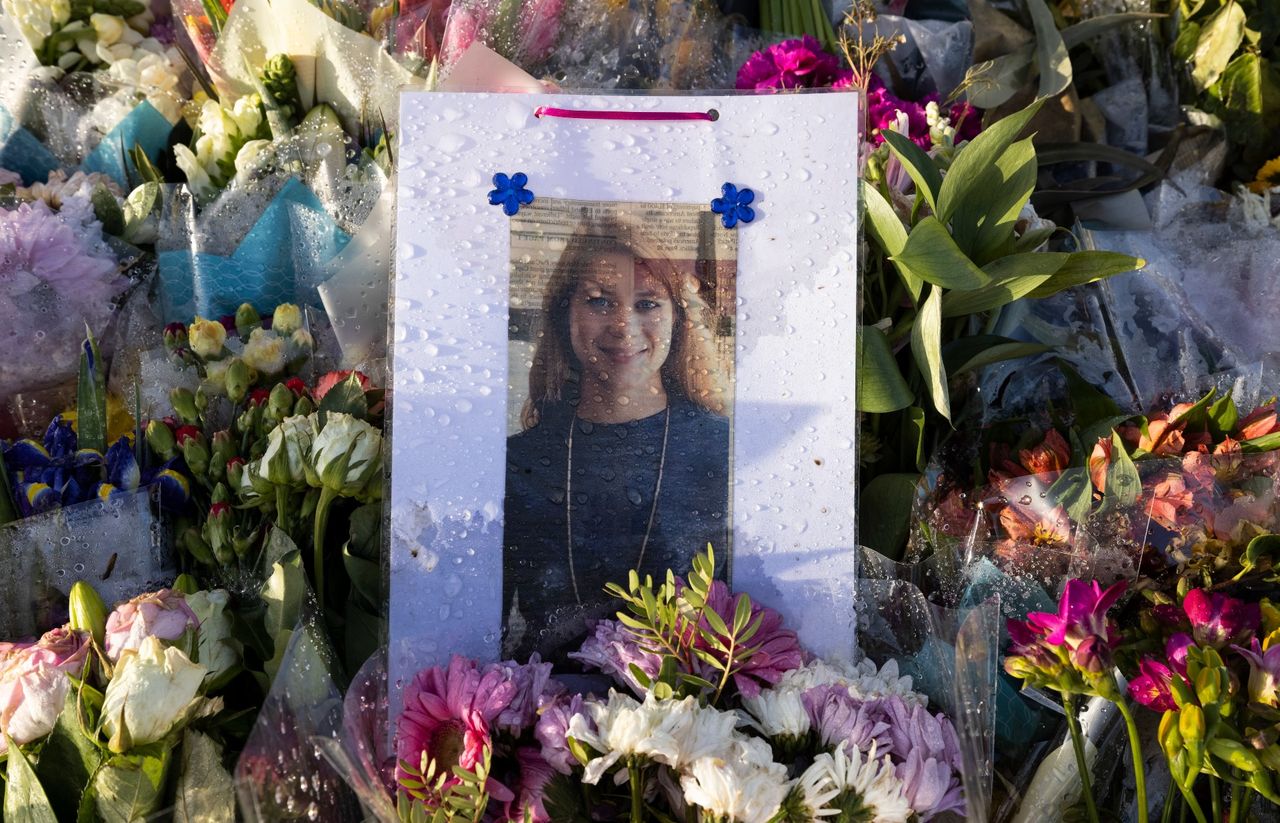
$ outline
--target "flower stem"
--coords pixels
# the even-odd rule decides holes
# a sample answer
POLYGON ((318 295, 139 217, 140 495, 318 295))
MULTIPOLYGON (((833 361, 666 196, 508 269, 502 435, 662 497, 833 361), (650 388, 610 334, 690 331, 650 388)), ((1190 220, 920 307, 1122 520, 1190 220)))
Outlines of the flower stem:
POLYGON ((1193 791, 1194 785, 1194 780, 1190 786, 1183 786, 1179 783, 1179 788, 1186 802, 1187 806, 1190 810, 1198 823, 1209 823, 1199 803, 1196 799, 1193 791))
POLYGON ((1217 777, 1210 775, 1209 780, 1211 796, 1211 803, 1212 817, 1214 821, 1222 821, 1222 808, 1220 784, 1217 777))
POLYGON ((1170 823, 1172 817, 1173 805, 1175 794, 1170 791, 1166 791, 1161 818, 1161 823, 1170 823))
POLYGON ((1148 823, 1148 806, 1142 755, 1141 743, 1135 720, 1127 702, 1121 697, 1116 703, 1124 719, 1128 733, 1137 794, 1138 812, 1138 823, 1148 823))
POLYGON ((1244 799, 1247 792, 1242 785, 1232 785, 1229 815, 1229 823, 1237 823, 1241 818, 1241 813, 1243 809, 1244 799))
POLYGON ((325 485, 322 489, 315 513, 313 537, 313 571, 317 597, 319 608, 323 611, 325 603, 324 570, 324 549, 328 517, 330 506, 338 493, 325 485))
POLYGON ((630 813, 630 823, 644 823, 643 808, 643 790, 641 786, 641 767, 636 757, 628 760, 628 774, 629 778, 631 806, 630 813))
POLYGON ((288 490, 282 484, 275 487, 277 525, 281 530, 288 534, 292 532, 289 526, 288 509, 288 490))
POLYGON ((1073 697, 1069 692, 1063 692, 1062 697, 1082 788, 1082 793, 1085 803, 1089 820, 1093 823, 1099 823, 1099 818, 1094 798, 1092 792, 1083 739, 1078 719, 1076 715, 1073 697))

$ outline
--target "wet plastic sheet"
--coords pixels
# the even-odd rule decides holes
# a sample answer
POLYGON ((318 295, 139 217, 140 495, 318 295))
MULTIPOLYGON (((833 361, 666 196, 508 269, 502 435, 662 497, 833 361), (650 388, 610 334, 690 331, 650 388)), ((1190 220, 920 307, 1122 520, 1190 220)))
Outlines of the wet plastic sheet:
POLYGON ((67 621, 67 596, 76 580, 90 581, 108 605, 165 587, 177 572, 166 546, 162 524, 152 513, 147 489, 135 493, 118 495, 106 502, 96 500, 16 521, 0 528, 0 556, 6 559, 0 567, 0 637, 13 638, 36 635, 67 621))

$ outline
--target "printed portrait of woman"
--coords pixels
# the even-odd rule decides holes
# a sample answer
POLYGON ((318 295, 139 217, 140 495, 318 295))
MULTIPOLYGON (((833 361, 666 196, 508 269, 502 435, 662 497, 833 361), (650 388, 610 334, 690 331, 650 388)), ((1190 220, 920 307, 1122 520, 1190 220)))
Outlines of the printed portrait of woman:
POLYGON ((686 572, 693 554, 712 543, 721 559, 729 557, 730 411, 732 396, 724 361, 732 362, 732 348, 717 350, 714 284, 703 283, 694 260, 673 260, 649 240, 634 222, 613 216, 580 220, 547 278, 532 344, 527 394, 519 413, 519 431, 508 438, 504 533, 504 656, 523 659, 535 651, 556 662, 578 646, 595 619, 612 616, 620 604, 604 592, 606 582, 625 583, 630 569, 661 578, 668 568, 686 572))

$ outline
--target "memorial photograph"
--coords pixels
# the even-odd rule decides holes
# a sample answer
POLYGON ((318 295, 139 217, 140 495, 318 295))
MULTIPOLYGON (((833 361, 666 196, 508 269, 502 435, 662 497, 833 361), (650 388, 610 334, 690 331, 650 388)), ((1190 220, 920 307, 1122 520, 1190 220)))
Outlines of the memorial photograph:
POLYGON ((503 534, 503 653, 558 659, 589 631, 591 623, 616 611, 603 587, 632 569, 660 580, 668 568, 683 569, 695 553, 710 544, 726 562, 731 556, 730 502, 736 257, 736 239, 703 206, 542 199, 511 220, 511 250, 507 466, 503 534))

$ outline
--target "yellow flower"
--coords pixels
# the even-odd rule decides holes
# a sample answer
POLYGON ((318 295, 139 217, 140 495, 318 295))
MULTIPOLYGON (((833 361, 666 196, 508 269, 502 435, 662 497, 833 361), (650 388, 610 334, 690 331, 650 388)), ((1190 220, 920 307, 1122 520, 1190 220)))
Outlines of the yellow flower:
POLYGON ((1255 181, 1249 184, 1250 191, 1261 194, 1275 187, 1280 187, 1280 155, 1266 163, 1258 170, 1255 181))
POLYGON ((191 349, 200 357, 205 360, 215 360, 221 357, 226 338, 226 329, 219 320, 207 320, 197 316, 194 321, 188 328, 188 339, 191 349))

